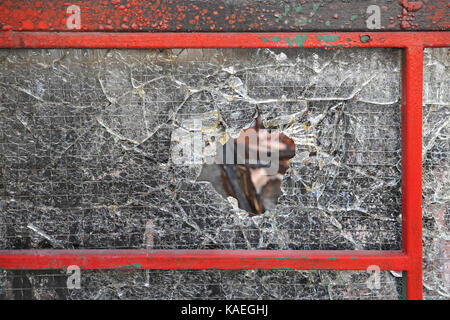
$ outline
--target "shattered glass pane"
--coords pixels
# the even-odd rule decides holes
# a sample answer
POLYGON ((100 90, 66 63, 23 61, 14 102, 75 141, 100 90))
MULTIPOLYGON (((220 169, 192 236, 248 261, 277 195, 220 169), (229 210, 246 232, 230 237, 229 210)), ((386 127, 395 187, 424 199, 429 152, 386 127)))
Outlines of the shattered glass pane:
POLYGON ((307 299, 335 300, 354 299, 362 300, 371 299, 401 299, 402 295, 400 282, 390 272, 380 272, 378 280, 374 280, 373 275, 364 271, 336 271, 326 270, 316 271, 274 270, 249 270, 245 271, 223 270, 132 270, 83 270, 81 274, 81 289, 67 289, 67 274, 63 271, 41 271, 18 270, 9 272, 3 278, 7 285, 0 289, 0 299, 30 299, 45 300, 64 299, 77 300, 98 299, 102 300, 109 299, 133 300, 148 299, 178 299, 220 299, 235 300, 252 299, 256 300, 307 299))
MULTIPOLYGON (((401 51, 392 49, 300 50, 237 49, 229 50, 0 50, 0 249, 63 248, 242 249, 401 249, 400 104, 400 69, 401 51), (250 215, 225 198, 208 182, 199 180, 205 160, 217 141, 224 143, 251 125, 258 110, 265 125, 272 126, 295 141, 296 151, 281 184, 282 194, 275 206, 258 216, 250 215), (185 137, 200 134, 202 143, 201 152, 193 152, 189 163, 174 161, 174 156, 187 145, 185 137)), ((326 299, 401 298, 399 274, 381 271, 383 290, 374 292, 366 287, 367 272, 303 271, 117 271, 83 271, 82 290, 68 292, 65 283, 66 275, 61 271, 30 272, 20 271, 0 271, 0 298, 16 298, 14 288, 25 288, 18 293, 37 299, 55 298, 72 299, 115 298, 259 298, 278 299, 321 298, 326 299), (243 290, 241 283, 247 283, 248 290, 243 290)), ((448 51, 426 50, 424 99, 424 280, 426 297, 448 297, 448 244, 448 70, 448 51)))
POLYGON ((423 169, 422 181, 423 185, 423 237, 424 299, 450 299, 450 188, 450 157, 450 75, 449 71, 450 61, 448 48, 427 48, 424 52, 424 77, 423 100, 423 147, 422 151, 423 169))
POLYGON ((1 77, 1 123, 3 187, 1 247, 5 249, 48 248, 151 248, 280 249, 400 249, 400 115, 399 111, 400 51, 387 49, 335 51, 315 50, 209 50, 2 50, 1 77), (281 184, 282 194, 274 208, 255 218, 220 196, 210 183, 198 180, 204 161, 203 147, 189 159, 175 162, 177 152, 192 142, 191 135, 211 144, 237 137, 242 130, 251 126, 258 110, 264 125, 270 125, 294 140, 297 151, 281 184))

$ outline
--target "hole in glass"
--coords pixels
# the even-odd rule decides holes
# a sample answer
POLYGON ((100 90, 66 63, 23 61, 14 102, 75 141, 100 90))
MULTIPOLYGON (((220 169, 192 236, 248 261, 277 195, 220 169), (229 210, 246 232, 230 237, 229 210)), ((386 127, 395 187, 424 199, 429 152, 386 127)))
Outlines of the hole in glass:
POLYGON ((259 215, 270 209, 274 209, 281 194, 281 183, 284 175, 289 167, 289 161, 295 154, 295 145, 292 139, 276 130, 264 127, 258 115, 253 126, 242 131, 237 138, 228 140, 226 144, 222 145, 218 144, 217 153, 218 164, 204 166, 198 181, 210 181, 215 189, 226 198, 231 196, 237 200, 239 207, 252 215, 259 215))

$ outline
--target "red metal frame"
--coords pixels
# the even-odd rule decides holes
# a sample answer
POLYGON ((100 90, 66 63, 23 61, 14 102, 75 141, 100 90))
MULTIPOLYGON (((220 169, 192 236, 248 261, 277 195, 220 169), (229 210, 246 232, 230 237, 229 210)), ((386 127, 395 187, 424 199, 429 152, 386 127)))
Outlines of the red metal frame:
POLYGON ((0 47, 7 48, 289 48, 293 47, 333 49, 359 47, 392 47, 404 49, 402 72, 402 242, 402 251, 368 251, 354 250, 334 251, 322 250, 318 251, 298 250, 143 250, 139 249, 121 250, 0 250, 0 269, 63 269, 70 265, 77 265, 87 269, 132 268, 147 269, 289 269, 305 270, 320 269, 349 270, 365 270, 372 265, 376 265, 382 270, 406 271, 406 299, 422 299, 422 157, 422 95, 423 51, 424 47, 450 47, 450 32, 378 32, 374 33, 360 32, 318 33, 123 33, 79 32, 21 32, 7 31, 0 33, 0 47))

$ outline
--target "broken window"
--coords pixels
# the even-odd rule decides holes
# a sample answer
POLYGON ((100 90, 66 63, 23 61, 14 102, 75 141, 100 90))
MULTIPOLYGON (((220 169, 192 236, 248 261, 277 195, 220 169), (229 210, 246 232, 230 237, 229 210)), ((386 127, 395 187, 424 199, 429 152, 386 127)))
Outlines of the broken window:
MULTIPOLYGON (((0 50, 0 249, 151 248, 156 249, 401 249, 400 49, 351 49, 343 50, 301 49, 82 50, 0 50), (239 207, 238 195, 220 191, 211 181, 223 173, 218 170, 205 179, 208 163, 228 141, 239 141, 239 134, 258 124, 292 140, 293 155, 273 197, 258 210, 255 205, 248 210, 239 207), (189 159, 173 160, 180 150, 187 150, 187 144, 191 150, 189 159), (200 148, 185 137, 200 137, 200 148)), ((432 198, 436 216, 445 205, 445 174, 437 174, 448 152, 447 125, 442 116, 448 102, 442 90, 437 100, 424 100, 430 116, 424 115, 424 138, 431 171, 424 172, 424 194, 443 193, 432 198)), ((353 293, 333 290, 336 277, 347 272, 257 271, 271 286, 277 280, 276 298, 299 297, 362 297, 367 287, 358 286, 353 293), (293 274, 295 279, 308 276, 315 289, 301 284, 292 292, 291 284, 293 274)), ((254 293, 238 292, 235 284, 247 277, 253 277, 253 271, 215 271, 214 276, 208 271, 197 271, 196 275, 206 287, 217 282, 221 290, 182 286, 186 296, 244 297, 254 293)), ((88 287, 79 296, 93 298, 105 283, 117 283, 114 271, 87 272, 88 287)), ((172 283, 183 271, 127 271, 134 284, 144 290, 146 276, 172 283)), ((379 296, 398 296, 398 273, 382 272, 391 289, 377 292, 379 296)), ((429 73, 444 76, 449 61, 434 58, 429 54, 429 73)), ((428 275, 432 295, 445 293, 432 270, 428 275)), ((0 278, 6 291, 15 286, 9 277, 14 271, 4 271, 0 278)), ((426 213, 424 227, 445 229, 426 213)), ((29 287, 38 289, 31 272, 24 271, 19 276, 30 281, 29 287)), ((348 273, 355 283, 363 283, 363 273, 348 273)), ((256 193, 262 194, 268 183, 259 188, 251 177, 256 193)), ((132 297, 136 291, 123 291, 124 297, 132 297)), ((432 86, 444 82, 430 78, 432 86)), ((176 292, 165 289, 161 296, 176 292)), ((255 280, 258 286, 264 286, 263 280, 255 280)))

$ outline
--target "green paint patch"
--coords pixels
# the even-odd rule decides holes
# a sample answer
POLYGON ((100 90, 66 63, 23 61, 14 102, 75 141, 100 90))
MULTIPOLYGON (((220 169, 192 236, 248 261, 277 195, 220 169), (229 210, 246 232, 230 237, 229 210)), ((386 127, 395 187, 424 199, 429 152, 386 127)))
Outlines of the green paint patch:
POLYGON ((356 15, 352 15, 350 18, 351 21, 353 21, 357 19, 359 17, 356 15))
POLYGON ((349 42, 352 40, 349 38, 344 39, 349 42))
POLYGON ((337 259, 337 257, 329 257, 328 260, 336 261, 337 259))
POLYGON ((307 24, 307 19, 305 18, 300 18, 302 19, 298 21, 294 24, 297 26, 301 25, 300 24, 304 25, 307 24))
POLYGON ((302 6, 300 5, 296 7, 295 10, 296 12, 300 12, 302 10, 302 6))
POLYGON ((326 21, 325 24, 326 26, 330 26, 331 24, 331 22, 330 21, 326 21))
POLYGON ((285 40, 288 45, 292 48, 293 46, 293 44, 290 38, 288 37, 286 37, 285 40))
POLYGON ((366 43, 370 40, 370 36, 366 35, 362 35, 364 36, 361 36, 361 42, 366 43))
POLYGON ((121 265, 113 268, 118 269, 122 269, 129 268, 136 269, 140 269, 142 268, 141 264, 137 263, 133 263, 135 264, 121 265))
POLYGON ((286 16, 289 11, 290 11, 290 7, 288 5, 287 7, 286 5, 285 10, 284 16, 286 16))
POLYGON ((320 6, 318 5, 314 5, 313 8, 314 11, 317 11, 318 10, 320 6))
POLYGON ((354 256, 356 257, 352 257, 352 260, 354 260, 358 257, 354 256))
POLYGON ((310 260, 309 259, 309 257, 305 256, 301 256, 302 258, 310 260))
POLYGON ((278 42, 281 41, 281 38, 277 36, 273 36, 272 38, 271 36, 271 40, 274 42, 278 42))
POLYGON ((294 43, 299 47, 303 47, 304 46, 304 42, 307 40, 308 36, 306 35, 296 35, 293 39, 294 43))
MULTIPOLYGON (((269 38, 263 37, 261 38, 262 42, 266 43, 271 41, 274 42, 280 42, 282 40, 281 37, 277 36, 269 36, 269 38)), ((292 47, 293 46, 291 41, 290 39, 286 37, 284 40, 292 47)))
POLYGON ((334 42, 339 40, 340 39, 339 36, 329 35, 324 35, 322 36, 317 36, 317 38, 320 42, 322 40, 326 42, 334 42))

